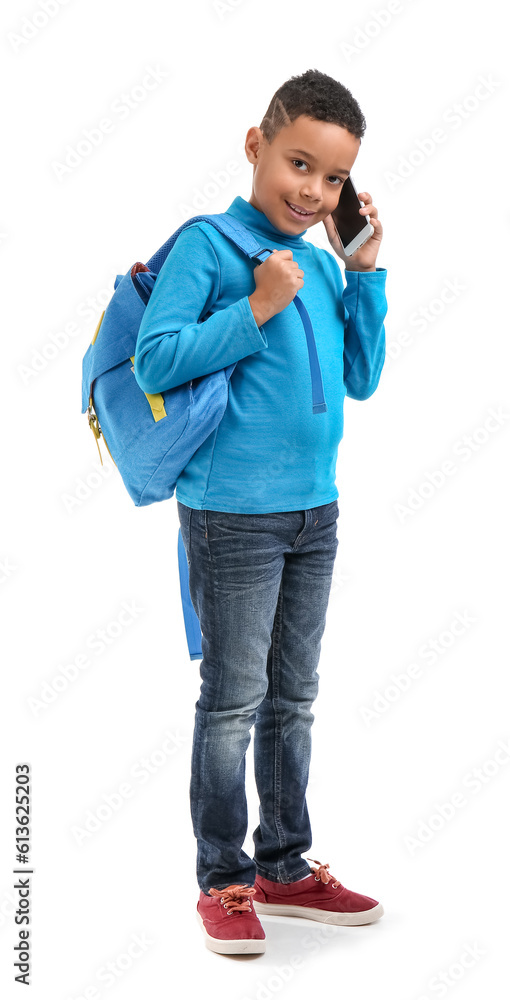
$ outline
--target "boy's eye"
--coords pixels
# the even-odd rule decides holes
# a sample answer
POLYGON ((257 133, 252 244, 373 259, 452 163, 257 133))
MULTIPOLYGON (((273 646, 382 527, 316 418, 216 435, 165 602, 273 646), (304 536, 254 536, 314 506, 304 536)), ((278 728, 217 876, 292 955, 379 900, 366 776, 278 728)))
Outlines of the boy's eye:
MULTIPOLYGON (((335 175, 330 175, 333 179, 338 181, 342 184, 344 179, 339 177, 335 175)), ((293 159, 292 162, 294 164, 298 164, 300 163, 306 165, 305 161, 298 159, 293 159)))

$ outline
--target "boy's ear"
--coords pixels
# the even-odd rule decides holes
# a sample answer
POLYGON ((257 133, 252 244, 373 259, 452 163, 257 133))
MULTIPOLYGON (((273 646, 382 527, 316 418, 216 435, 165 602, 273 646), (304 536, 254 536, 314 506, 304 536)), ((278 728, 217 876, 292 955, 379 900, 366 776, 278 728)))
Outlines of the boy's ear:
POLYGON ((266 139, 260 127, 256 126, 252 126, 248 130, 245 143, 245 151, 248 159, 251 163, 255 164, 259 158, 261 149, 266 143, 266 139))

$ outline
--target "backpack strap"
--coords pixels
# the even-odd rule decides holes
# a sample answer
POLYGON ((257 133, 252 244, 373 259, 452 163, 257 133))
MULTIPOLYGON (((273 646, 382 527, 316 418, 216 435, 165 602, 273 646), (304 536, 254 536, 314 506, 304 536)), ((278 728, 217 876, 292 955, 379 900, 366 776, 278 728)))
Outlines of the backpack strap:
POLYGON ((192 602, 189 587, 189 571, 186 553, 180 527, 178 533, 178 560, 181 600, 182 605, 189 656, 191 660, 203 658, 202 646, 201 642, 202 636, 201 627, 192 602))
MULTIPOLYGON (((226 213, 213 215, 199 215, 185 221, 147 262, 147 266, 153 273, 158 274, 177 238, 183 230, 195 222, 204 221, 212 225, 235 244, 249 258, 260 264, 272 253, 271 249, 261 247, 251 232, 238 220, 226 213)), ((307 344, 312 386, 312 410, 314 414, 327 411, 320 367, 312 324, 307 310, 299 296, 295 295, 293 300, 303 323, 307 344)))

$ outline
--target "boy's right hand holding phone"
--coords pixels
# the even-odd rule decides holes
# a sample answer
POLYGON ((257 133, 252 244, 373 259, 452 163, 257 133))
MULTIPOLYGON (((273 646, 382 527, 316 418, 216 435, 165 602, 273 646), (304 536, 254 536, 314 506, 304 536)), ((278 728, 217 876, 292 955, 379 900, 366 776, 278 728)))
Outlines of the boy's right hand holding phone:
POLYGON ((283 310, 294 298, 297 293, 304 285, 304 271, 300 269, 298 263, 294 261, 292 251, 288 248, 279 251, 274 249, 271 255, 255 268, 254 275, 256 290, 248 297, 256 323, 260 327, 273 316, 283 310))

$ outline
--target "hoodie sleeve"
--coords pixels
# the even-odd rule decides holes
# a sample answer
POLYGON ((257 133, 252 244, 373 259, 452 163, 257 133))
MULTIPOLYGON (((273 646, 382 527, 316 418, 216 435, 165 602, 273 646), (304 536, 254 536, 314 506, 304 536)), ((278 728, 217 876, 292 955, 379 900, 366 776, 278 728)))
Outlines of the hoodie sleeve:
POLYGON ((136 381, 144 393, 159 393, 198 377, 221 369, 255 352, 268 346, 263 327, 257 326, 247 295, 224 308, 210 313, 221 292, 221 272, 219 262, 211 241, 199 225, 192 225, 181 232, 158 274, 140 325, 135 351, 134 372, 136 381))
POLYGON ((345 286, 342 293, 344 312, 344 381, 347 396, 359 400, 365 400, 374 393, 378 385, 385 358, 385 330, 383 322, 387 312, 387 302, 385 292, 385 286, 387 271, 384 267, 371 272, 345 271, 345 286))

